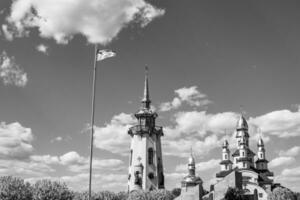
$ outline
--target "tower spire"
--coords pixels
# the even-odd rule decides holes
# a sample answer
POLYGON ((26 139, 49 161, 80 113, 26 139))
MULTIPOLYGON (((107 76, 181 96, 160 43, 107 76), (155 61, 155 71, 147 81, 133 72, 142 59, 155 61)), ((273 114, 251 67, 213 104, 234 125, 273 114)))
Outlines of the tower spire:
POLYGON ((151 102, 149 92, 148 76, 148 68, 146 65, 145 70, 145 76, 144 89, 144 93, 142 101, 143 107, 143 108, 150 109, 150 104, 151 102))

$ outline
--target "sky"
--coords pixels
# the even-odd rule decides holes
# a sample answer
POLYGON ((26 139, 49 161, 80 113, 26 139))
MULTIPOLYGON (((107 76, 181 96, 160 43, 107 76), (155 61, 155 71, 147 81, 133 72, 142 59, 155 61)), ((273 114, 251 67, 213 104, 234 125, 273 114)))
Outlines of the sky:
POLYGON ((88 185, 89 133, 91 111, 94 46, 97 42, 100 49, 111 49, 116 52, 116 56, 97 63, 96 105, 95 112, 95 141, 93 187, 95 191, 103 190, 126 191, 127 184, 130 137, 127 133, 128 128, 137 122, 133 115, 141 106, 140 101, 143 93, 144 73, 145 66, 149 67, 150 96, 153 108, 158 113, 157 124, 164 127, 162 142, 163 158, 167 189, 178 187, 182 178, 187 174, 186 164, 192 146, 197 164, 197 173, 203 181, 206 189, 215 181, 215 174, 220 170, 221 144, 226 138, 229 142, 232 153, 235 148, 234 130, 238 115, 243 112, 249 123, 251 148, 255 153, 258 136, 263 137, 270 170, 275 172, 275 181, 300 193, 300 95, 299 91, 300 57, 300 25, 299 1, 246 1, 230 0, 226 1, 166 0, 72 0, 1 0, 0 8, 0 176, 12 175, 21 177, 30 182, 43 178, 64 181, 74 190, 86 190, 88 185))

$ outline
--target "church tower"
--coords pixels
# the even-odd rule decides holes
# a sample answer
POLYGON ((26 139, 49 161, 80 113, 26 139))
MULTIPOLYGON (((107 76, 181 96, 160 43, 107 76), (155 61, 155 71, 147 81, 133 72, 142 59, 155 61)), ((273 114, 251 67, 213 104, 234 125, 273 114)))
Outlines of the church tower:
POLYGON ((221 167, 221 171, 230 171, 232 168, 232 161, 230 159, 230 151, 228 147, 229 145, 227 140, 225 140, 222 146, 222 161, 220 163, 221 167))
POLYGON ((250 167, 254 167, 254 159, 255 153, 252 152, 249 147, 249 141, 248 124, 246 120, 243 116, 244 115, 240 115, 239 120, 238 118, 236 129, 237 149, 232 155, 234 163, 234 167, 236 167, 240 169, 249 169, 250 167))
POLYGON ((267 163, 268 165, 268 161, 266 159, 265 152, 264 143, 261 137, 260 138, 258 141, 258 145, 257 143, 258 149, 257 155, 256 168, 259 170, 267 170, 268 168, 267 163))
POLYGON ((161 143, 161 136, 163 136, 163 132, 162 127, 156 125, 157 113, 151 110, 151 102, 149 93, 148 76, 148 69, 146 68, 145 80, 144 87, 144 93, 142 101, 141 100, 142 105, 139 111, 134 115, 137 119, 137 124, 129 129, 128 133, 131 137, 131 144, 129 165, 128 186, 128 190, 130 191, 142 189, 143 190, 147 190, 160 189, 164 188, 164 182, 163 165, 161 143))

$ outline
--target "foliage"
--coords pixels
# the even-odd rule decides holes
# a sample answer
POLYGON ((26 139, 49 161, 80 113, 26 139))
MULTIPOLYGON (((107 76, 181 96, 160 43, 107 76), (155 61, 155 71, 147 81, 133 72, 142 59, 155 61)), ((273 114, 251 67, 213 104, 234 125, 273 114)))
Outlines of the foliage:
POLYGON ((5 177, 0 177, 0 199, 3 200, 25 200, 32 199, 32 196, 31 187, 29 183, 25 183, 23 179, 11 177, 12 176, 3 176, 5 177))
POLYGON ((175 198, 179 196, 180 196, 181 192, 181 188, 174 188, 171 192, 172 194, 175 198))
POLYGON ((268 199, 269 200, 296 200, 296 199, 292 191, 286 188, 282 187, 279 187, 275 188, 270 194, 269 192, 268 199))
POLYGON ((159 190, 153 190, 149 192, 141 191, 134 191, 130 192, 130 193, 127 200, 173 200, 175 198, 173 194, 169 191, 161 189, 159 190))
POLYGON ((33 187, 33 200, 72 200, 74 195, 73 195, 72 191, 69 190, 65 183, 56 182, 56 181, 53 182, 49 180, 40 180, 35 183, 33 187))
POLYGON ((224 199, 227 200, 242 200, 242 191, 238 190, 240 189, 234 188, 229 187, 226 192, 224 199))
POLYGON ((174 198, 174 197, 171 192, 163 189, 159 189, 161 190, 153 190, 149 192, 150 198, 153 200, 173 200, 174 198))

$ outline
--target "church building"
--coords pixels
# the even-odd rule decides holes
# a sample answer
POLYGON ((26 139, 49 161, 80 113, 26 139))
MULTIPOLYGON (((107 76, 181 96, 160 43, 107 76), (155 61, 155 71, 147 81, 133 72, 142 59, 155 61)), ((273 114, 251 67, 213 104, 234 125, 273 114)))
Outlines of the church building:
POLYGON ((163 135, 163 130, 161 126, 156 126, 156 119, 159 115, 151 109, 151 103, 149 91, 148 78, 148 71, 146 68, 144 91, 142 102, 141 100, 142 105, 138 112, 134 113, 137 120, 137 124, 129 129, 128 133, 131 138, 130 158, 129 163, 128 186, 128 191, 139 190, 143 190, 147 191, 157 189, 164 189, 164 180, 163 165, 161 143, 161 138, 163 135))
POLYGON ((241 115, 238 120, 236 128, 236 136, 237 148, 232 155, 232 159, 231 160, 228 141, 224 141, 222 148, 222 160, 220 164, 221 171, 216 174, 216 177, 218 181, 212 188, 213 199, 219 199, 218 196, 223 196, 226 191, 222 190, 228 188, 229 186, 239 188, 243 191, 243 195, 250 199, 265 200, 267 199, 268 191, 271 191, 274 185, 273 180, 274 175, 272 171, 271 173, 268 168, 268 162, 265 155, 266 151, 262 138, 260 137, 257 143, 257 153, 255 153, 250 149, 249 144, 249 139, 248 124, 245 118, 241 115))

